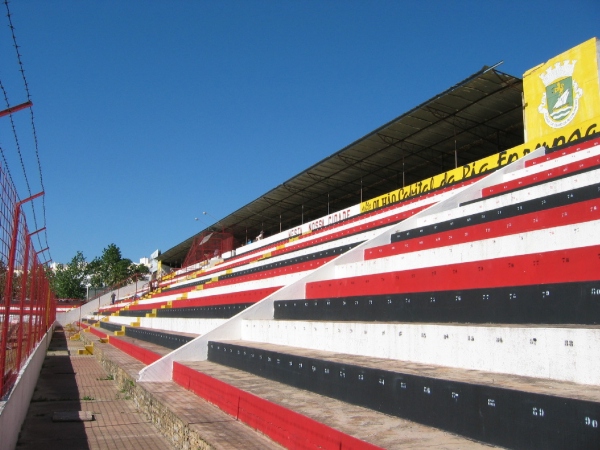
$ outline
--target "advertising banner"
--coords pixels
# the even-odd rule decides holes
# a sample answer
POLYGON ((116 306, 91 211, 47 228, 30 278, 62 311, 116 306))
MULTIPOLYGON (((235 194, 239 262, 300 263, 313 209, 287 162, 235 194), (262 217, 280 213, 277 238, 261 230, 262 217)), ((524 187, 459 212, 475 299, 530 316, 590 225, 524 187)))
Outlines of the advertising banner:
POLYGON ((573 48, 526 72, 523 77, 525 117, 525 141, 536 140, 550 133, 556 132, 567 127, 578 127, 582 122, 591 120, 600 116, 600 89, 598 67, 598 40, 593 38, 573 48))

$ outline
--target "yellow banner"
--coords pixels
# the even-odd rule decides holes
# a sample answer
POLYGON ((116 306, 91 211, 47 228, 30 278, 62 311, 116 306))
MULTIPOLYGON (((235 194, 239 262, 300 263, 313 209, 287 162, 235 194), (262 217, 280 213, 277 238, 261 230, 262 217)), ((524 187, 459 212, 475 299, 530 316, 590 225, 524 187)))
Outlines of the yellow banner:
POLYGON ((454 169, 444 173, 434 176, 429 179, 418 182, 383 195, 366 201, 361 203, 360 212, 363 213, 401 201, 455 183, 503 166, 520 158, 531 151, 522 146, 519 146, 454 169))
POLYGON ((525 141, 537 140, 546 135, 569 126, 580 126, 582 122, 587 121, 600 116, 600 89, 598 63, 598 42, 595 37, 526 72, 523 77, 523 83, 525 107, 525 141))
POLYGON ((460 167, 380 196, 368 200, 360 204, 360 212, 364 213, 452 184, 502 167, 528 154, 532 151, 540 147, 552 148, 579 140, 600 133, 600 115, 595 118, 575 125, 569 126, 539 139, 513 148, 460 167))

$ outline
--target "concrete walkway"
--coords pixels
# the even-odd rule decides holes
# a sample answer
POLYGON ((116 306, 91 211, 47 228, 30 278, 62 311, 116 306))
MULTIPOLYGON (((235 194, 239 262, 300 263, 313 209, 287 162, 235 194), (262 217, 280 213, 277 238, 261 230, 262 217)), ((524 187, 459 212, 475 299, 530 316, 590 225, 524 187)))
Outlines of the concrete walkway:
POLYGON ((69 339, 76 331, 58 327, 55 331, 42 368, 40 375, 17 445, 17 450, 90 449, 119 449, 162 450, 174 448, 138 410, 127 392, 119 390, 115 381, 107 373, 93 355, 78 355, 78 350, 84 350, 83 341, 69 339))
MULTIPOLYGON (((94 354, 104 368, 113 374, 119 386, 126 388, 138 406, 151 420, 158 430, 178 448, 192 450, 281 450, 282 447, 261 433, 174 382, 137 382, 136 377, 144 364, 90 332, 84 332, 80 335, 86 343, 94 346, 94 354)), ((159 354, 167 350, 151 343, 126 336, 119 336, 118 340, 129 343, 135 347, 147 349, 159 354)))

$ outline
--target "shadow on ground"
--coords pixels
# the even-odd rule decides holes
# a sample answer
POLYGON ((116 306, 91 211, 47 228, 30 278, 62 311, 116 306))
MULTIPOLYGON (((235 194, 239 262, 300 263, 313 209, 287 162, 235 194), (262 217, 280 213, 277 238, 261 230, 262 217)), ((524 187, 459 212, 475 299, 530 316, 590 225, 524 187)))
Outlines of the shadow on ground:
POLYGON ((18 450, 33 449, 53 450, 58 449, 89 449, 84 422, 76 421, 53 421, 54 413, 76 412, 81 410, 81 398, 74 369, 69 354, 67 336, 63 327, 56 327, 51 340, 27 414, 17 444, 18 450))

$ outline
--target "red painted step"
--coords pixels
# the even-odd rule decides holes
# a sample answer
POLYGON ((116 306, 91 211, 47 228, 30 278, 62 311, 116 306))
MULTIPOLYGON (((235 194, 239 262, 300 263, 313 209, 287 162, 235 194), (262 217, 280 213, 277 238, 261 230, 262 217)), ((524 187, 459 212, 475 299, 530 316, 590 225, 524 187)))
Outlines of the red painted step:
POLYGON ((230 415, 256 429, 287 448, 298 449, 326 449, 337 450, 344 449, 368 450, 381 448, 360 440, 322 424, 312 419, 209 376, 177 362, 173 362, 173 381, 219 407, 230 415))

